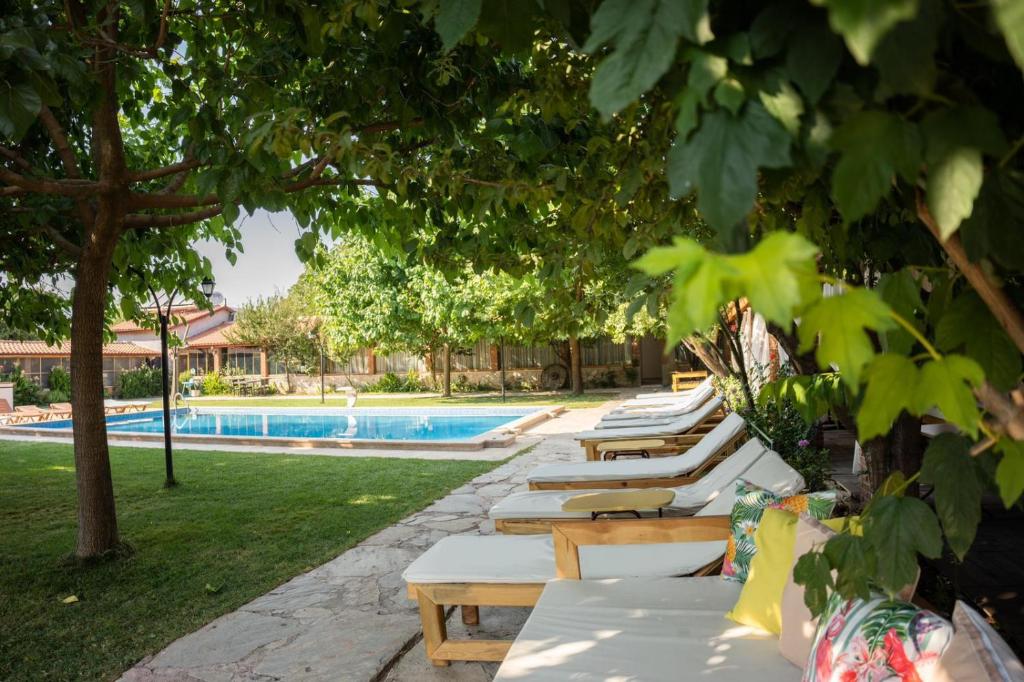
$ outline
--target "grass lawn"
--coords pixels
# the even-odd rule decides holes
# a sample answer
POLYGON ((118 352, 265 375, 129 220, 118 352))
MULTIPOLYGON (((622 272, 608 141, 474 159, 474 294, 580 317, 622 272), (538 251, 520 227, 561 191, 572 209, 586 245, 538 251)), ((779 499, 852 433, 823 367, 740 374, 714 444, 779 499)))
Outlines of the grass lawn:
MULTIPOLYGON (((488 406, 502 406, 563 405, 569 408, 597 407, 614 398, 613 394, 603 393, 578 396, 568 394, 548 395, 534 395, 524 394, 508 395, 504 404, 499 396, 489 396, 457 395, 450 398, 434 397, 397 397, 375 398, 370 394, 361 395, 357 404, 360 407, 435 407, 477 405, 488 406)), ((237 398, 226 396, 222 399, 204 399, 191 402, 194 406, 308 407, 321 406, 319 396, 311 396, 299 398, 273 396, 250 398, 237 398)), ((346 407, 346 402, 343 397, 333 397, 328 393, 325 405, 332 407, 346 407)), ((161 401, 155 400, 152 405, 159 406, 161 401)))
POLYGON ((122 536, 137 552, 128 559, 78 569, 61 560, 74 549, 76 505, 73 457, 70 445, 0 442, 0 641, 0 680, 112 679, 144 656, 302 572, 323 563, 378 530, 415 511, 500 463, 274 455, 179 451, 174 456, 179 488, 163 489, 163 451, 158 449, 111 448, 111 459, 122 536), (60 601, 73 594, 81 601, 67 606, 60 601))

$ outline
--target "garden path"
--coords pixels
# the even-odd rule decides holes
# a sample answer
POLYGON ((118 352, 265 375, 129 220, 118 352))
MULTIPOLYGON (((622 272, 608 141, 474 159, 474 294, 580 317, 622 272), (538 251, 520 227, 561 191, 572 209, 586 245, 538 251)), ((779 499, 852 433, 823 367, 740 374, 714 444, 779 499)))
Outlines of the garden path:
MULTIPOLYGON (((591 426, 616 403, 608 403, 600 408, 571 410, 529 432, 543 437, 532 449, 459 488, 427 508, 374 535, 329 562, 286 583, 175 642, 157 654, 139 662, 121 678, 125 682, 264 680, 328 680, 335 681, 490 680, 498 664, 461 664, 438 670, 427 663, 422 649, 418 611, 406 594, 401 572, 416 557, 441 538, 452 534, 493 533, 493 523, 485 517, 489 506, 516 489, 525 489, 525 474, 541 463, 580 460, 582 452, 572 435, 591 426)), ((476 636, 512 638, 525 619, 528 609, 491 609, 484 614, 476 636)), ((453 635, 462 627, 458 615, 449 619, 453 635)))

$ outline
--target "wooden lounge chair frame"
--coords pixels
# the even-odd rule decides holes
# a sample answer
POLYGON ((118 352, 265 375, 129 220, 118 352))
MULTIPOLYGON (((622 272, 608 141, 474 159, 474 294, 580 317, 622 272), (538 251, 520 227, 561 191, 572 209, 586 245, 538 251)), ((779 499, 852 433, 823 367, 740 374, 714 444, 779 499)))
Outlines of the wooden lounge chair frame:
POLYGON ((671 375, 671 388, 673 392, 677 392, 698 386, 708 375, 707 371, 703 370, 694 370, 690 371, 674 371, 671 375))
MULTIPOLYGON (((493 583, 413 583, 408 585, 408 597, 418 602, 427 657, 434 666, 447 666, 452 661, 503 661, 513 640, 454 640, 448 638, 446 623, 447 606, 461 606, 462 621, 468 625, 479 624, 479 606, 507 606, 530 607, 535 605, 546 583, 497 584, 493 583)), ((579 547, 585 545, 608 544, 638 544, 715 541, 728 539, 730 524, 727 515, 661 519, 617 519, 560 521, 552 526, 556 564, 556 577, 580 579, 579 547)), ((720 568, 719 560, 692 574, 702 576, 712 574, 720 568)))
MULTIPOLYGON (((745 428, 721 446, 714 455, 688 474, 670 477, 621 480, 529 482, 529 490, 575 490, 624 488, 629 489, 657 487, 674 487, 692 483, 735 451, 747 440, 748 435, 745 428)), ((685 453, 699 443, 702 437, 687 436, 667 437, 657 439, 666 441, 665 447, 657 449, 661 457, 685 453), (667 443, 668 438, 687 439, 682 442, 667 443)))
POLYGON ((647 450, 650 456, 668 456, 679 453, 673 446, 696 444, 702 435, 706 434, 725 418, 725 410, 720 408, 695 425, 684 434, 671 435, 629 436, 614 437, 613 433, 616 429, 608 429, 609 436, 605 437, 585 439, 580 442, 585 451, 587 461, 601 461, 604 456, 613 450, 598 451, 598 445, 605 443, 611 443, 627 441, 635 441, 639 438, 654 438, 665 441, 665 447, 647 450))
POLYGON ((20 406, 15 406, 15 414, 23 416, 17 423, 35 423, 49 420, 57 417, 63 412, 40 408, 35 405, 22 405, 20 406))

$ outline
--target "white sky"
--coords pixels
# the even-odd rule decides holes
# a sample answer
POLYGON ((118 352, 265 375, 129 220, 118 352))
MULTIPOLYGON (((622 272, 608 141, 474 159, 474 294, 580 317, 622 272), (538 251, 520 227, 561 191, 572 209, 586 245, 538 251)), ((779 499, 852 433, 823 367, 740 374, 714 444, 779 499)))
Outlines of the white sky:
POLYGON ((237 263, 233 266, 226 260, 224 247, 217 242, 203 241, 194 244, 197 251, 211 260, 217 290, 224 295, 231 306, 238 306, 252 298, 286 292, 302 273, 303 267, 294 251, 294 242, 300 233, 300 228, 290 213, 270 213, 258 210, 254 215, 241 217, 238 224, 242 234, 244 252, 238 254, 237 263))

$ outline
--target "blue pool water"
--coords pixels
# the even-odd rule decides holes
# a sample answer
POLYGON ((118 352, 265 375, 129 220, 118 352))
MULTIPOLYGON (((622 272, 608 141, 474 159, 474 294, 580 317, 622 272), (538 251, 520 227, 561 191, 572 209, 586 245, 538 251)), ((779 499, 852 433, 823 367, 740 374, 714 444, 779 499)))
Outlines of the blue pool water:
MULTIPOLYGON (((184 435, 313 439, 421 440, 433 441, 470 439, 520 418, 529 411, 504 411, 500 414, 479 413, 471 414, 397 410, 393 412, 349 410, 342 412, 254 410, 197 411, 192 413, 182 410, 172 417, 174 433, 184 435)), ((151 411, 138 414, 121 415, 108 418, 108 433, 163 433, 163 412, 151 411)), ((32 428, 70 429, 70 421, 33 424, 32 428)))

